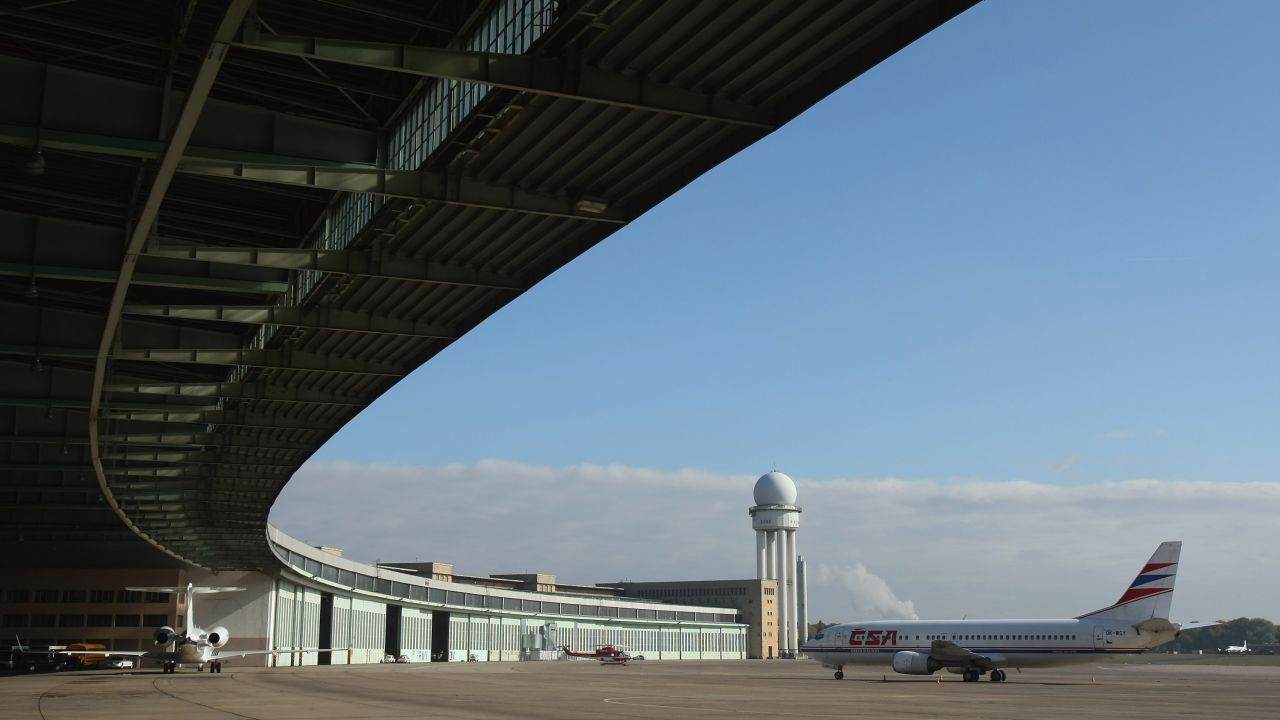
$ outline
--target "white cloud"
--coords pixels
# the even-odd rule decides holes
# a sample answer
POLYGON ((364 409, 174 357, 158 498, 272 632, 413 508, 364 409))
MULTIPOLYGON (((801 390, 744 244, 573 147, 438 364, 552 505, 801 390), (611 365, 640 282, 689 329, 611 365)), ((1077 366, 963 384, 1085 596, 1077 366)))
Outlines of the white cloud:
POLYGON ((822 564, 811 570, 810 592, 830 588, 847 594, 849 612, 842 617, 877 619, 919 619, 912 602, 898 599, 883 578, 870 572, 860 563, 850 566, 834 567, 822 564))
MULTIPOLYGON (((1225 483, 1167 480, 1141 480, 1083 485, 968 481, 940 482, 877 478, 797 480, 803 520, 797 543, 811 565, 811 620, 835 621, 918 614, 924 617, 1067 616, 1092 610, 1116 599, 1160 540, 1185 540, 1175 616, 1202 619, 1243 615, 1273 615, 1280 582, 1274 573, 1257 572, 1257 553, 1275 545, 1274 519, 1280 514, 1280 483, 1225 483)), ((368 561, 439 560, 453 562, 463 574, 544 571, 574 584, 634 580, 742 578, 755 576, 754 541, 747 512, 755 477, 696 470, 663 471, 614 465, 539 466, 507 461, 486 461, 470 465, 416 466, 328 462, 307 464, 284 490, 271 519, 285 531, 311 543, 343 546, 351 557, 368 561)))

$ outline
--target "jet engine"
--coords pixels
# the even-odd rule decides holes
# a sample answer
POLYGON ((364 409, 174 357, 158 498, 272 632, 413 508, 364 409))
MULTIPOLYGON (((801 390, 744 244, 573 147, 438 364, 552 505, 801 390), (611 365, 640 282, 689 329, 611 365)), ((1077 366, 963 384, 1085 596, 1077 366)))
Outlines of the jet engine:
POLYGON ((230 638, 229 630, 222 626, 217 626, 208 632, 207 639, 210 644, 217 648, 221 648, 227 643, 230 638))
POLYGON ((173 641, 176 637, 176 632, 171 626, 165 626, 156 630, 154 634, 154 641, 156 645, 166 645, 173 641))
POLYGON ((894 671, 901 674, 924 675, 931 675, 943 666, 940 663, 927 654, 910 651, 900 651, 893 656, 892 667, 894 671))

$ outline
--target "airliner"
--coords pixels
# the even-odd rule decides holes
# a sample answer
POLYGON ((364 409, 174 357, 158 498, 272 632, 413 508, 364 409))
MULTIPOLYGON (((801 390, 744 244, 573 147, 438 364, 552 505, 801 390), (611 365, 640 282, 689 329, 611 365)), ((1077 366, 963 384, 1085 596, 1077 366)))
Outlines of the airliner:
MULTIPOLYGON (((156 629, 153 636, 154 643, 165 648, 146 651, 108 651, 112 656, 135 656, 141 659, 161 663, 164 673, 174 673, 182 665, 194 665, 201 672, 207 664, 211 672, 220 673, 224 659, 251 655, 276 654, 274 650, 259 650, 224 652, 220 649, 230 640, 230 633, 225 627, 219 626, 206 631, 194 625, 194 595, 203 594, 243 591, 240 587, 199 587, 189 583, 184 587, 127 587, 131 591, 167 593, 186 593, 186 631, 180 634, 169 625, 156 629)), ((85 654, 84 651, 63 651, 63 654, 85 654)))
POLYGON ((962 675, 964 681, 975 682, 988 673, 991 681, 1001 682, 1007 679, 1005 668, 1036 668, 1092 662, 1104 657, 1135 654, 1177 639, 1184 628, 1208 627, 1219 623, 1173 623, 1168 620, 1181 546, 1181 541, 1162 542, 1123 594, 1113 605, 1069 619, 1023 620, 874 621, 828 627, 804 644, 801 652, 835 671, 834 678, 843 679, 845 666, 891 666, 896 673, 928 676, 942 669, 962 675))
POLYGON ((1228 654, 1245 654, 1249 652, 1247 644, 1247 640, 1246 638, 1241 646, 1229 646, 1224 650, 1228 654))

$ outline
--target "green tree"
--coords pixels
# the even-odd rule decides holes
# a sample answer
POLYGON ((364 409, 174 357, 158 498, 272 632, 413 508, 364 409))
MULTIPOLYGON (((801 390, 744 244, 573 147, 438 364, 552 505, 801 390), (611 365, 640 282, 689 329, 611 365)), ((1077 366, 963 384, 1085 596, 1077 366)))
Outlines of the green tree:
POLYGON ((1187 630, 1176 640, 1166 645, 1164 649, 1185 652, 1203 651, 1207 653, 1224 651, 1227 646, 1240 645, 1247 639, 1250 646, 1277 643, 1280 639, 1280 627, 1266 619, 1241 617, 1207 628, 1187 630))

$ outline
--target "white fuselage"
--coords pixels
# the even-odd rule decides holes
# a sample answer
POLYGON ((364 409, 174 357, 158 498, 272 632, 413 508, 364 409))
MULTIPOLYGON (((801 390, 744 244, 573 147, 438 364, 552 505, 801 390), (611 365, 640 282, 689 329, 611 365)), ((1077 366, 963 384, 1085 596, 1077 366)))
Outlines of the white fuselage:
POLYGON ((1131 622, 1110 620, 1067 619, 1055 620, 878 621, 828 627, 805 644, 801 651, 808 657, 830 667, 891 665, 895 654, 906 650, 929 655, 934 640, 945 640, 990 659, 996 667, 1033 668, 1095 661, 1104 656, 1134 654, 1174 639, 1175 631, 1139 632, 1131 622))
POLYGON ((215 647, 207 642, 200 639, 205 633, 197 628, 194 637, 188 636, 179 638, 173 650, 153 650, 144 655, 142 658, 156 662, 174 662, 180 665, 194 665, 201 666, 209 663, 214 655, 215 647))

